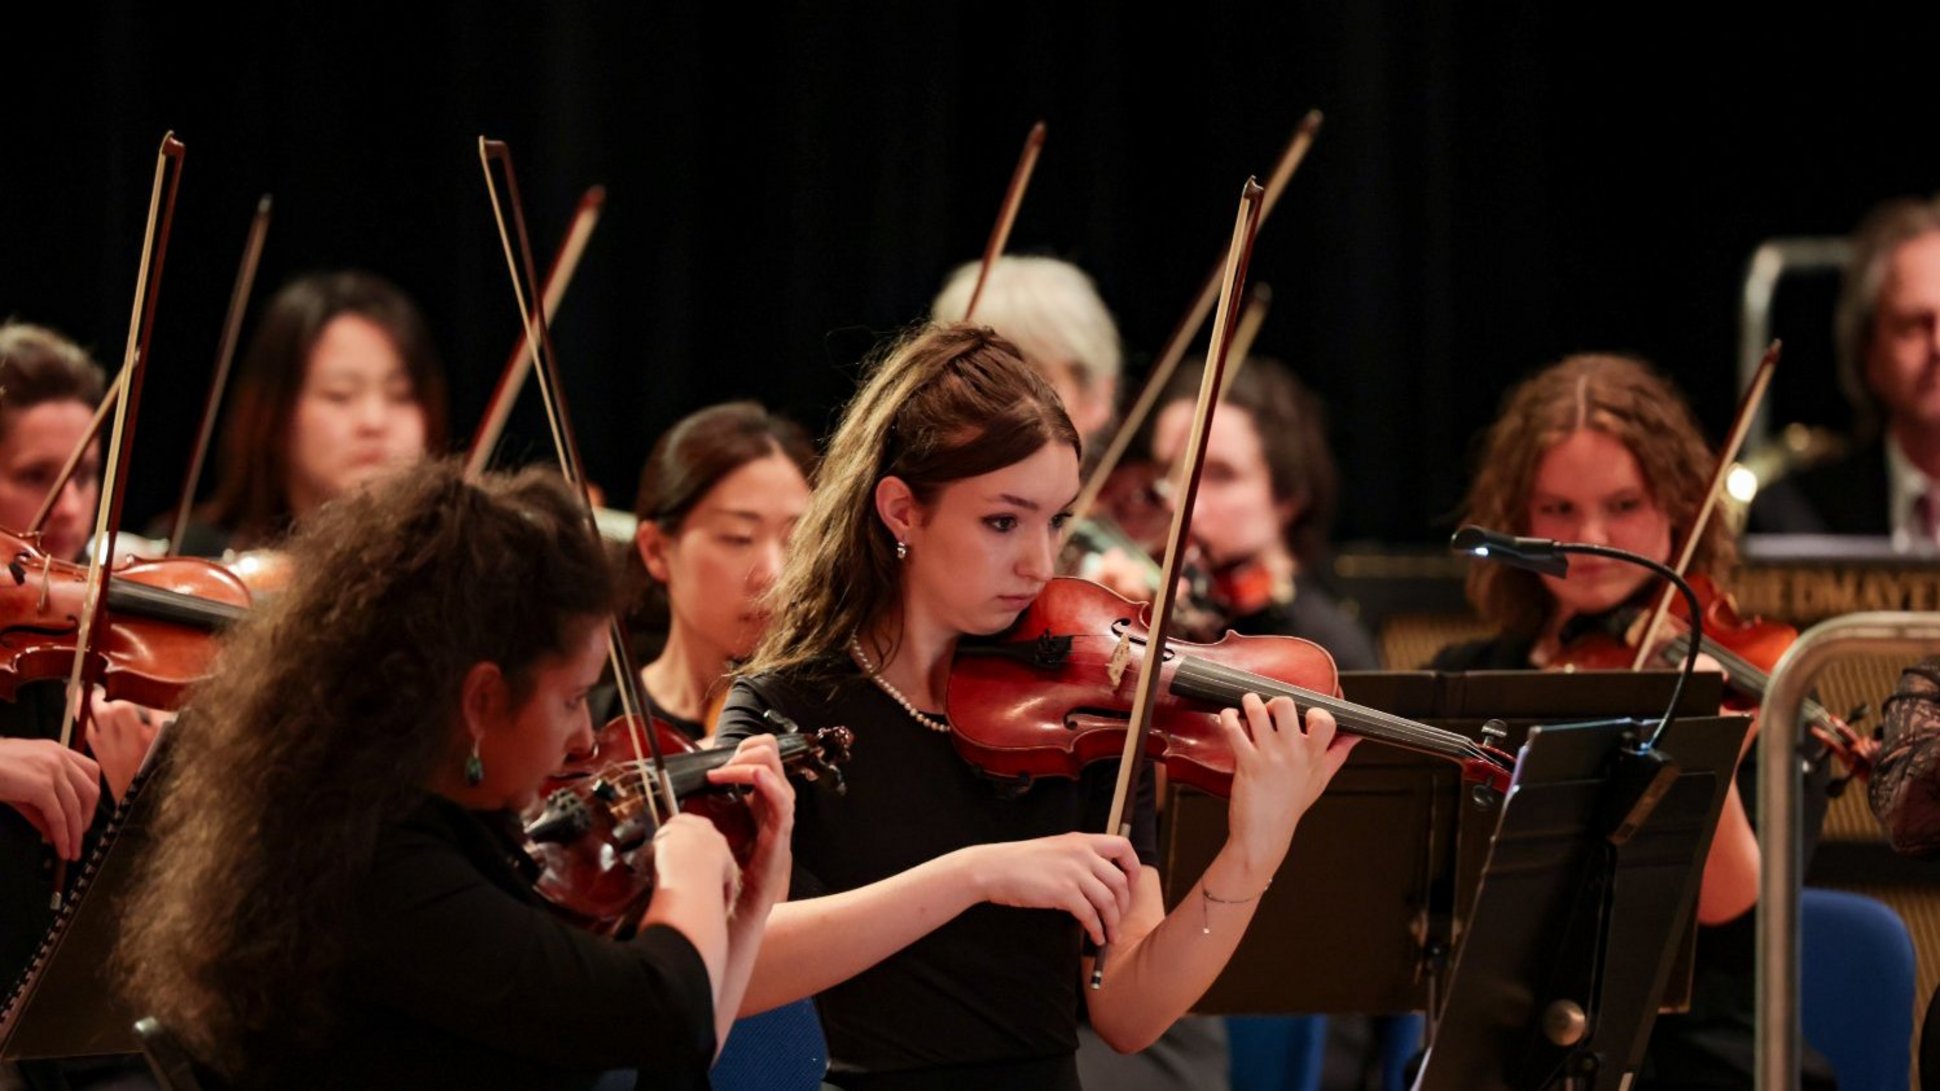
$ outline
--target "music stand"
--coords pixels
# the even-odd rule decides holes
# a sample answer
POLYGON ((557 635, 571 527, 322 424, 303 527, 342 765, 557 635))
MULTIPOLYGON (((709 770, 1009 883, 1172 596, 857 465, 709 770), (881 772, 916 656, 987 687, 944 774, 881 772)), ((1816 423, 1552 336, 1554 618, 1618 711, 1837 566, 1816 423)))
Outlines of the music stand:
POLYGON ((1620 842, 1613 831, 1636 797, 1636 784, 1627 780, 1626 740, 1649 735, 1651 721, 1622 721, 1535 728, 1528 735, 1476 896, 1471 926, 1457 954, 1433 1040, 1414 1086, 1417 1091, 1559 1088, 1618 1089, 1638 1067, 1676 955, 1676 942, 1693 918, 1704 858, 1734 771, 1747 723, 1742 717, 1678 720, 1658 745, 1671 763, 1658 800, 1620 842))
MULTIPOLYGON (((1370 743, 1362 745, 1306 815, 1282 867, 1233 958, 1193 1010, 1203 1014, 1362 1013, 1437 1012, 1450 958, 1466 930, 1500 808, 1478 807, 1449 762, 1370 743)), ((1341 675, 1347 699, 1474 736, 1486 719, 1505 720, 1512 751, 1535 722, 1660 715, 1674 684, 1674 672, 1505 672, 1370 672, 1341 675)), ((1172 790, 1164 817, 1163 851, 1167 907, 1196 895, 1197 879, 1225 842, 1227 801, 1186 789, 1172 790)), ((1689 717, 1716 711, 1722 699, 1722 679, 1701 673, 1688 685, 1679 709, 1689 717)), ((1668 999, 1675 1005, 1688 987, 1688 975, 1674 984, 1668 999)))

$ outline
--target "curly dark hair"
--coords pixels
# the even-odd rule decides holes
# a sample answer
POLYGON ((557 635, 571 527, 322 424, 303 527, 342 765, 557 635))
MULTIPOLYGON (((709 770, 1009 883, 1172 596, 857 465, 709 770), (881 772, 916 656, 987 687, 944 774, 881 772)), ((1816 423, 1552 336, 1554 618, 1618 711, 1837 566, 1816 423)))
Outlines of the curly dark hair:
POLYGON ((440 763, 462 764, 464 749, 457 712, 463 678, 480 661, 498 664, 518 701, 529 696, 536 666, 564 652, 613 608, 614 582, 606 552, 589 527, 581 499, 555 474, 539 469, 467 482, 455 461, 421 464, 330 505, 306 522, 289 545, 294 581, 226 635, 217 673, 193 691, 160 783, 155 846, 128 907, 118 958, 132 1000, 173 1027, 194 1054, 225 1073, 251 1072, 316 1045, 329 1026, 331 989, 346 952, 353 914, 381 829, 415 809, 440 763))

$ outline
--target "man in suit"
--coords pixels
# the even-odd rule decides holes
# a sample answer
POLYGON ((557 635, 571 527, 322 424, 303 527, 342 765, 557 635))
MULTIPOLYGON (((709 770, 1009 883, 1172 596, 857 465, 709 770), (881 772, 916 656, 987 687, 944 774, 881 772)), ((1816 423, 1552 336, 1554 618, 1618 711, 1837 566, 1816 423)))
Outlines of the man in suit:
POLYGON ((1899 198, 1877 207, 1858 226, 1836 316, 1841 386, 1858 411, 1861 443, 1844 457, 1785 478, 1761 491, 1752 505, 1752 531, 1890 537, 1898 550, 1913 552, 1940 551, 1940 199, 1899 198))

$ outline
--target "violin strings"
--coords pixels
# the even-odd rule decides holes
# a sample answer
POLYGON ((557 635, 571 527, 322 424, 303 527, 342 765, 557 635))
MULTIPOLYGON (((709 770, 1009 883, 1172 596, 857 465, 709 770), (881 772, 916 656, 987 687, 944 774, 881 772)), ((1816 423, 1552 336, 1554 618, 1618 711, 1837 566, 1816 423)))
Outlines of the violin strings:
MULTIPOLYGON (((1769 675, 1744 657, 1706 637, 1701 641, 1700 649, 1714 658, 1726 669, 1730 678, 1751 696, 1763 699, 1769 686, 1769 675)), ((1831 729, 1834 718, 1829 710, 1815 699, 1808 697, 1801 706, 1805 721, 1822 728, 1831 729)), ((1680 635, 1668 642, 1666 654, 1679 658, 1688 653, 1689 644, 1688 635, 1680 635)))
POLYGON ((1287 696, 1330 712, 1344 725, 1355 728, 1358 733, 1381 740, 1416 746, 1435 754, 1471 758, 1483 757, 1481 750, 1461 734, 1410 720, 1239 669, 1190 656, 1181 656, 1178 674, 1226 688, 1230 697, 1249 691, 1287 696), (1366 728, 1377 728, 1381 734, 1366 728))

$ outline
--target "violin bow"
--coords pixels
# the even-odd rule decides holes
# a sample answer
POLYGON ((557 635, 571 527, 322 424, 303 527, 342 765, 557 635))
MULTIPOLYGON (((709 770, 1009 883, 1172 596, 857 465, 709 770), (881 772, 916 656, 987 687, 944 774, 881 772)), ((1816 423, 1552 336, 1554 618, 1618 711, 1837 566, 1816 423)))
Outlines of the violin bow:
POLYGON ((1218 393, 1218 400, 1224 401, 1237 375, 1244 366, 1271 306, 1272 290, 1266 283, 1257 283, 1249 289, 1245 306, 1239 319, 1229 352, 1229 357, 1218 393))
POLYGON ((230 373, 243 319, 259 265, 271 217, 272 199, 267 193, 259 199, 250 226, 234 283, 218 348, 216 365, 170 533, 167 540, 167 551, 170 556, 179 553, 198 485, 212 440, 215 425, 230 373))
MULTIPOLYGON (((1674 569, 1681 577, 1687 572, 1751 426, 1752 421, 1768 389, 1781 353, 1781 341, 1773 340, 1767 349, 1744 395, 1700 507, 1674 569)), ((1667 581, 1651 613, 1650 618, 1638 643, 1631 670, 1641 670, 1648 660, 1676 591, 1675 585, 1667 581)))
MULTIPOLYGON (((270 217, 271 198, 265 194, 258 203, 232 293, 217 361, 217 366, 166 551, 172 555, 178 552, 193 496, 213 433, 214 421, 227 380, 243 314, 259 260, 270 217)), ((109 414, 114 412, 125 389, 129 373, 125 366, 109 385, 77 444, 69 452, 26 530, 35 533, 40 532, 88 449, 92 446, 109 414)))
POLYGON ((1034 124, 1025 141, 990 236, 987 241, 979 273, 961 321, 970 323, 996 262, 1003 253, 1046 137, 1046 123, 1040 119, 1034 124))
MULTIPOLYGON (((122 368, 125 396, 115 399, 114 419, 98 505, 82 611, 79 619, 60 740, 63 747, 73 747, 83 738, 92 710, 92 689, 105 668, 96 651, 104 624, 107 591, 111 581, 112 541, 122 516, 127 474, 164 263, 186 149, 171 131, 164 135, 158 152, 122 368)), ((57 865, 52 904, 58 909, 65 884, 65 860, 57 865)))
MULTIPOLYGON (((1223 261, 1212 266, 1188 310, 1163 347, 1139 395, 1111 439, 1103 455, 1086 480, 1072 508, 1072 522, 1081 522, 1089 514, 1104 486, 1143 426, 1211 311, 1222 287, 1223 261)), ((1304 116, 1281 155, 1268 182, 1260 204, 1259 221, 1264 224, 1312 146, 1322 123, 1322 114, 1315 109, 1304 116)))
MULTIPOLYGON (((473 479, 486 468, 496 448, 531 369, 532 354, 529 344, 529 334, 524 334, 507 359, 467 453, 465 475, 473 479)), ((542 294, 547 323, 555 318, 602 212, 605 199, 605 187, 596 185, 587 189, 578 202, 571 225, 548 271, 542 294)))
MULTIPOLYGON (((1166 633, 1175 607, 1179 565, 1184 553, 1209 434, 1209 424, 1234 342, 1235 318, 1260 221, 1263 191, 1256 180, 1249 178, 1243 187, 1231 241, 1219 283, 1218 304, 1190 435, 1174 486, 1179 502, 1174 505, 1159 582, 1151 609, 1143 665, 1139 673, 1108 820, 1108 832, 1128 833, 1127 815, 1142 762, 1151 713, 1160 690, 1166 633)), ((1101 987, 1105 949, 1100 948, 1095 962, 1090 986, 1101 987)))
MULTIPOLYGON (((479 158, 524 330, 524 349, 536 378, 563 475, 584 501, 586 526, 596 537, 599 533, 594 506, 568 409, 541 295, 529 294, 526 285, 538 285, 509 144, 479 136, 479 158), (505 178, 506 198, 502 203, 491 166, 497 160, 505 178), (508 232, 507 210, 509 206, 511 227, 508 232)), ((616 618, 608 621, 608 659, 637 753, 643 741, 658 775, 654 783, 667 818, 679 810, 655 732, 644 727, 638 677, 616 618)), ((657 827, 664 818, 659 812, 650 814, 657 827)), ((646 796, 651 813, 654 800, 650 791, 646 796)))

